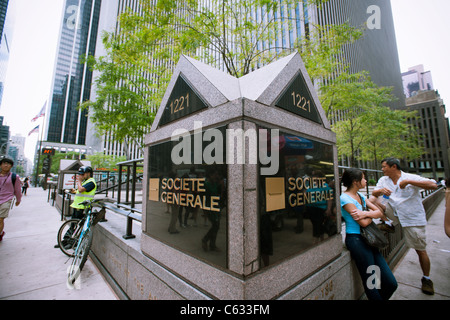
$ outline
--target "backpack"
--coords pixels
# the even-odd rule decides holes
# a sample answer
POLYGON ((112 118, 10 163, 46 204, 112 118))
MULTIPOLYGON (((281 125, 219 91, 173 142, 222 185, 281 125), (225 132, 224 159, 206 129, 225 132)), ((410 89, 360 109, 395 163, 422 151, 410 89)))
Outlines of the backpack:
POLYGON ((11 179, 12 181, 13 187, 15 187, 16 175, 16 173, 12 173, 11 179))

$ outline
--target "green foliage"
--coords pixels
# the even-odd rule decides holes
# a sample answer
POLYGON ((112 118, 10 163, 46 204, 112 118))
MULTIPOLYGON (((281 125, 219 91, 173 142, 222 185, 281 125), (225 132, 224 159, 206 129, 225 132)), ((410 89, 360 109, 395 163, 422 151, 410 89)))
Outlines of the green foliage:
MULTIPOLYGON (((156 5, 151 0, 141 0, 141 9, 138 13, 128 12, 121 15, 119 23, 120 27, 117 33, 103 33, 103 41, 107 54, 103 57, 86 59, 87 63, 100 74, 96 81, 97 100, 83 103, 81 107, 90 109, 90 116, 101 135, 113 133, 115 141, 142 144, 144 135, 149 131, 175 66, 182 54, 186 54, 213 66, 225 69, 231 76, 240 77, 291 52, 293 48, 282 47, 275 39, 283 23, 291 27, 294 22, 290 14, 291 10, 286 10, 286 17, 279 14, 280 7, 293 9, 301 5, 298 1, 288 0, 210 0, 207 7, 200 6, 200 1, 159 0, 156 5)), ((393 100, 391 89, 376 86, 365 71, 354 74, 349 73, 347 63, 342 56, 342 49, 360 39, 365 32, 364 27, 352 27, 348 22, 341 25, 317 26, 310 25, 309 34, 298 42, 295 49, 299 51, 313 83, 318 87, 319 98, 337 136, 339 154, 350 157, 353 164, 358 159, 377 159, 379 154, 386 154, 395 143, 395 150, 401 150, 403 155, 416 156, 423 151, 415 146, 418 136, 407 134, 412 131, 405 119, 412 115, 388 109, 385 104, 393 100)), ((309 0, 309 4, 321 6, 329 0, 309 0)))
POLYGON ((91 162, 91 165, 94 170, 101 170, 112 171, 112 170, 117 168, 116 164, 120 162, 122 162, 126 160, 125 156, 116 157, 111 155, 106 155, 100 152, 95 154, 87 156, 87 160, 91 162))
POLYGON ((423 154, 423 149, 419 144, 419 138, 416 132, 409 125, 407 119, 416 116, 412 112, 391 109, 385 105, 393 101, 392 88, 377 86, 370 78, 368 72, 364 71, 352 74, 348 72, 348 65, 341 55, 342 49, 360 39, 364 33, 364 29, 352 27, 347 22, 341 25, 319 26, 314 27, 309 38, 304 39, 297 45, 311 79, 319 86, 319 99, 328 119, 333 123, 332 128, 337 136, 337 144, 339 156, 349 157, 351 166, 357 166, 357 160, 373 160, 377 162, 379 158, 387 155, 396 156, 400 158, 416 158, 423 154))

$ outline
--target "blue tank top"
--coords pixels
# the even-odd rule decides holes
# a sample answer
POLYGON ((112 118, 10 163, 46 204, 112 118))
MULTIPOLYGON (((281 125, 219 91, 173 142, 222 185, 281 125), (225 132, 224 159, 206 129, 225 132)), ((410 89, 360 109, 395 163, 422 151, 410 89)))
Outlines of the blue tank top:
MULTIPOLYGON (((344 193, 340 196, 340 197, 342 216, 346 224, 346 233, 349 234, 360 234, 360 226, 344 208, 345 204, 354 204, 359 210, 363 210, 363 208, 361 204, 350 196, 344 193)), ((365 196, 361 194, 358 191, 358 194, 362 197, 364 205, 365 205, 366 200, 365 196)))

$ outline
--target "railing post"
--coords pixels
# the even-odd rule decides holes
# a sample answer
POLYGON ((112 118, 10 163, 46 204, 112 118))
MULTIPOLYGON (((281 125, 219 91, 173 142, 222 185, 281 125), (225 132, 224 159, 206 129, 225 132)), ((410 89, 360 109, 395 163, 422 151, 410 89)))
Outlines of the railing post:
POLYGON ((61 221, 65 220, 64 219, 65 204, 65 200, 66 194, 64 190, 63 191, 62 203, 61 212, 61 221))
POLYGON ((136 190, 137 170, 137 163, 135 160, 133 163, 133 169, 132 186, 132 193, 131 202, 131 206, 134 210, 135 206, 135 198, 136 190))
POLYGON ((119 164, 118 182, 118 188, 117 203, 119 204, 121 200, 121 190, 122 174, 122 166, 123 165, 119 164))
POLYGON ((130 169, 131 169, 130 165, 127 165, 127 170, 126 187, 126 197, 125 202, 127 205, 131 202, 129 200, 130 182, 130 169))
POLYGON ((133 219, 128 216, 127 218, 127 222, 126 233, 127 234, 123 235, 123 238, 127 240, 130 239, 135 238, 136 236, 132 234, 132 227, 133 219))

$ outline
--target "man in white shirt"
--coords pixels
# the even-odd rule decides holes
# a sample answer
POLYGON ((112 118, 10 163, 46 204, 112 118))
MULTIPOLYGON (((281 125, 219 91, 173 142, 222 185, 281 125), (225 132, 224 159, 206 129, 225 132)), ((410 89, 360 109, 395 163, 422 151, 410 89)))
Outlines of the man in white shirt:
POLYGON ((429 277, 431 265, 426 249, 426 233, 425 228, 427 223, 425 210, 422 203, 422 199, 420 193, 421 189, 432 190, 437 189, 436 181, 401 171, 399 160, 394 158, 387 158, 382 160, 381 165, 384 177, 380 178, 372 194, 375 197, 386 196, 390 198, 387 204, 385 213, 390 220, 398 221, 403 228, 405 239, 407 246, 416 250, 423 273, 422 284, 422 291, 427 294, 434 295, 434 290, 433 283, 429 277))

